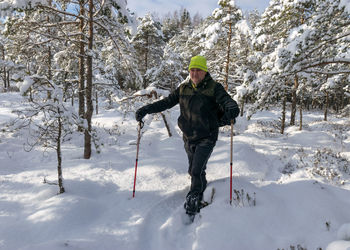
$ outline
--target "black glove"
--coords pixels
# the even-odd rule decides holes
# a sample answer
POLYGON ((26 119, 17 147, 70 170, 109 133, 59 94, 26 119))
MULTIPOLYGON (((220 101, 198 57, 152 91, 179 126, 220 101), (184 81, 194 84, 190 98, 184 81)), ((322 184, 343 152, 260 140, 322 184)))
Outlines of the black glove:
POLYGON ((234 100, 233 102, 230 102, 225 105, 225 113, 226 117, 230 120, 234 120, 238 115, 240 110, 239 109, 237 104, 234 100))
POLYGON ((147 106, 144 106, 140 108, 136 111, 135 115, 135 119, 139 122, 141 122, 145 115, 148 114, 148 110, 147 106))
POLYGON ((238 116, 239 110, 237 108, 231 109, 232 108, 228 108, 225 113, 228 119, 231 120, 236 120, 234 119, 238 116))
POLYGON ((225 113, 218 121, 218 123, 219 127, 223 127, 224 126, 229 125, 231 124, 231 120, 233 120, 233 124, 237 123, 236 122, 235 118, 231 119, 231 118, 227 116, 230 116, 228 112, 227 114, 225 111, 225 113))
MULTIPOLYGON (((231 120, 233 120, 233 124, 235 124, 236 120, 234 119, 238 116, 239 112, 239 109, 236 103, 230 103, 226 105, 225 110, 223 113, 223 114, 220 118, 219 116, 218 123, 219 127, 220 127, 232 124, 231 123, 231 120)), ((221 112, 222 114, 222 111, 221 112)))

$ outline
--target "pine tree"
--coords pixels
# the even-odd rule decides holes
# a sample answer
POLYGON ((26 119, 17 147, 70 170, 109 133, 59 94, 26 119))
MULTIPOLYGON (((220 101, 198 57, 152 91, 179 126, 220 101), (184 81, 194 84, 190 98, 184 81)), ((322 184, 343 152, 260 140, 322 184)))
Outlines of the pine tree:
POLYGON ((194 30, 189 26, 187 26, 183 31, 173 37, 167 44, 168 49, 173 51, 179 58, 181 66, 181 69, 179 73, 183 79, 187 77, 189 73, 188 70, 188 65, 191 57, 201 53, 201 48, 199 44, 199 40, 197 36, 198 32, 198 31, 194 30))
POLYGON ((171 19, 170 12, 162 21, 162 31, 164 38, 164 42, 166 42, 166 43, 177 34, 181 31, 180 30, 178 26, 178 23, 179 21, 172 18, 171 19))
MULTIPOLYGON (((138 55, 139 63, 139 68, 142 75, 145 76, 148 70, 156 66, 161 62, 162 58, 162 50, 165 45, 163 35, 161 31, 161 24, 153 19, 153 17, 149 14, 148 14, 143 18, 138 26, 137 31, 135 35, 132 39, 132 43, 138 55)), ((150 84, 144 79, 143 87, 145 88, 150 84)))
POLYGON ((192 21, 190 14, 188 10, 184 8, 180 8, 180 18, 176 9, 173 14, 170 12, 163 18, 161 22, 162 24, 162 30, 164 38, 164 41, 167 42, 176 35, 182 32, 186 29, 191 28, 195 25, 199 25, 202 20, 201 16, 198 14, 196 14, 192 21))
POLYGON ((237 93, 237 98, 240 104, 241 115, 243 115, 244 109, 244 105, 249 98, 253 98, 254 91, 252 91, 251 86, 252 83, 257 77, 258 72, 261 70, 261 57, 260 53, 255 51, 252 42, 255 38, 255 34, 253 29, 250 24, 247 20, 243 19, 236 24, 234 28, 235 32, 234 33, 233 40, 232 49, 235 53, 232 59, 234 67, 234 71, 230 72, 231 85, 230 88, 234 88, 237 93))
POLYGON ((185 8, 180 12, 182 12, 180 20, 180 30, 182 30, 186 27, 184 26, 190 26, 192 25, 191 20, 190 13, 185 8))
POLYGON ((232 64, 232 38, 234 34, 233 30, 234 26, 237 22, 243 18, 242 11, 236 7, 234 1, 224 0, 220 0, 218 3, 221 7, 214 10, 212 16, 208 18, 212 23, 207 27, 205 31, 206 37, 204 42, 205 50, 205 54, 208 60, 208 64, 211 69, 211 71, 216 77, 219 81, 223 82, 226 89, 228 89, 229 76, 229 72, 231 72, 234 66, 232 64))
POLYGON ((18 70, 22 70, 24 69, 20 66, 22 65, 17 65, 11 58, 11 53, 8 49, 8 45, 10 44, 9 40, 1 35, 0 40, 0 73, 3 84, 3 87, 4 91, 10 91, 11 89, 15 89, 15 87, 11 86, 10 83, 10 79, 12 79, 12 76, 17 77, 18 77, 17 72, 18 70))
POLYGON ((171 91, 174 91, 179 84, 184 80, 180 73, 183 67, 181 57, 176 53, 173 50, 168 44, 164 51, 163 59, 160 65, 149 70, 148 71, 146 77, 150 83, 150 86, 171 91))

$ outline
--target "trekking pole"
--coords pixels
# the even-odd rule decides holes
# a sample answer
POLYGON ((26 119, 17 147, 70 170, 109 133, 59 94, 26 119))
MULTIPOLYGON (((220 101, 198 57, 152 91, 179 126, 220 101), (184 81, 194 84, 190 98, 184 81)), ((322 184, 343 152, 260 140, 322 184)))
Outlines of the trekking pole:
POLYGON ((137 173, 138 157, 139 151, 139 147, 141 136, 141 130, 143 126, 143 122, 141 120, 138 125, 138 132, 137 145, 136 158, 135 167, 134 182, 133 189, 133 193, 132 197, 134 198, 135 196, 136 180, 137 173))
POLYGON ((230 154, 230 205, 232 205, 232 176, 233 160, 233 128, 234 120, 231 120, 231 137, 230 154))

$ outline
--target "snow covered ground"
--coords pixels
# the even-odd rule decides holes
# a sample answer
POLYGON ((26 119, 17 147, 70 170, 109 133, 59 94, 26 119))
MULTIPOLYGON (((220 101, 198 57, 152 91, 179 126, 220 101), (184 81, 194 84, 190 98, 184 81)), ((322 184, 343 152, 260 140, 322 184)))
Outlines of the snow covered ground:
MULTIPOLYGON (((228 128, 221 129, 217 145, 208 164, 207 175, 209 182, 207 197, 213 186, 216 191, 212 205, 203 209, 192 225, 183 225, 182 220, 184 199, 189 187, 190 180, 187 174, 187 161, 180 133, 175 125, 179 110, 177 106, 166 113, 176 133, 170 138, 160 116, 147 116, 140 147, 136 189, 136 198, 131 198, 132 194, 136 149, 137 125, 132 112, 125 117, 117 106, 113 109, 100 109, 100 114, 94 116, 94 124, 100 126, 99 135, 104 144, 100 154, 94 153, 90 160, 83 160, 83 139, 76 139, 63 145, 63 174, 66 193, 57 196, 58 187, 42 182, 56 182, 57 176, 55 152, 37 148, 29 152, 23 151, 27 136, 25 132, 11 134, 0 132, 0 248, 5 250, 22 249, 36 250, 45 249, 119 249, 146 250, 207 249, 238 250, 285 249, 331 250, 350 249, 350 136, 350 118, 340 118, 330 114, 328 122, 324 122, 322 111, 304 112, 304 127, 301 132, 296 126, 287 127, 284 135, 279 134, 280 109, 259 112, 248 122, 244 117, 236 120, 233 152, 233 182, 234 196, 233 205, 229 204, 229 177, 230 137, 228 128)), ((0 121, 2 129, 4 123, 15 117, 11 110, 23 106, 22 99, 17 93, 0 93, 0 121)))

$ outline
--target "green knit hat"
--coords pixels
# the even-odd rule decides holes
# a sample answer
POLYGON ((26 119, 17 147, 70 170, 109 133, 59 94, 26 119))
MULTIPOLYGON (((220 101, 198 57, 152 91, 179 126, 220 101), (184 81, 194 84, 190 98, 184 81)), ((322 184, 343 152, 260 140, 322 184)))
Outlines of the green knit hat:
POLYGON ((198 55, 193 57, 192 56, 189 66, 189 68, 187 69, 191 70, 193 68, 200 69, 207 72, 208 71, 207 66, 207 62, 205 57, 198 55))

